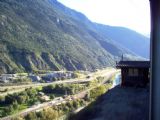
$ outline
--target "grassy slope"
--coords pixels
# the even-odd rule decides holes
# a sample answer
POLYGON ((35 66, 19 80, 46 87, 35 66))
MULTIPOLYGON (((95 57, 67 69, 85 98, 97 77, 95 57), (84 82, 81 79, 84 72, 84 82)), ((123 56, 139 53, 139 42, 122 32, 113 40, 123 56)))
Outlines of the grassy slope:
POLYGON ((72 117, 72 120, 93 120, 135 120, 148 120, 149 110, 149 89, 147 88, 127 88, 119 87, 119 86, 112 89, 102 96, 97 99, 95 103, 90 105, 86 108, 78 113, 75 117, 74 119, 72 117))

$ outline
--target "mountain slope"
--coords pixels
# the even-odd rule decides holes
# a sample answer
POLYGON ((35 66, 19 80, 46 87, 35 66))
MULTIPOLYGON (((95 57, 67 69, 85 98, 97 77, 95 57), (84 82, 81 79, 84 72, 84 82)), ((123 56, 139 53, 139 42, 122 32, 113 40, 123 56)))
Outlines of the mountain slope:
POLYGON ((113 40, 117 43, 131 51, 138 55, 143 57, 149 59, 150 42, 149 38, 142 35, 132 30, 126 28, 120 27, 116 27, 99 24, 95 24, 97 25, 96 28, 104 36, 113 40))
POLYGON ((3 1, 5 0, 0 0, 0 59, 0 73, 9 73, 26 71, 41 70, 58 70, 62 69, 73 70, 81 69, 86 70, 86 69, 90 70, 106 66, 112 66, 115 64, 115 60, 119 59, 122 54, 126 54, 128 55, 135 56, 135 54, 124 47, 122 47, 111 39, 107 39, 104 35, 99 33, 95 28, 95 24, 90 21, 82 14, 78 12, 72 10, 64 6, 55 0, 11 0, 3 1))
MULTIPOLYGON (((137 55, 148 59, 149 57, 150 44, 150 40, 149 37, 145 37, 144 35, 137 33, 137 32, 127 28, 121 27, 116 27, 100 24, 92 22, 85 17, 85 16, 78 12, 76 12, 71 9, 67 9, 61 4, 57 3, 58 5, 57 4, 58 9, 62 10, 63 11, 71 16, 75 19, 79 21, 79 23, 83 22, 88 29, 93 31, 90 34, 95 37, 96 35, 96 38, 105 49, 110 51, 110 48, 113 52, 114 50, 116 51, 116 55, 119 53, 122 55, 122 50, 123 52, 124 53, 135 54, 137 55), (115 47, 113 48, 112 46, 113 46, 115 47), (105 44, 107 45, 104 45, 105 44), (108 45, 109 44, 111 45, 108 45), (116 50, 115 49, 118 49, 116 50)), ((54 1, 52 0, 51 0, 52 2, 54 1)), ((111 53, 112 55, 112 52, 111 53)))
POLYGON ((112 64, 112 55, 106 52, 94 38, 88 34, 85 28, 78 26, 78 22, 77 22, 54 7, 46 0, 17 0, 13 1, 9 0, 7 1, 0 1, 0 22, 1 20, 0 29, 0 33, 1 37, 0 43, 2 47, 3 45, 1 56, 5 59, 1 59, 1 72, 11 72, 24 70, 27 71, 35 70, 39 69, 57 70, 64 68, 67 68, 68 70, 85 69, 93 69, 97 67, 107 66, 112 64))

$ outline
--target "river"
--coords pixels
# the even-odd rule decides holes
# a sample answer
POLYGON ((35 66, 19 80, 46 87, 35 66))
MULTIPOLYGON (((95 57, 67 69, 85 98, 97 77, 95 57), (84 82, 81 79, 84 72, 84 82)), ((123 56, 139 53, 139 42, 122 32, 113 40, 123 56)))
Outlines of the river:
POLYGON ((116 86, 121 84, 121 74, 119 72, 118 75, 117 73, 113 82, 112 88, 114 88, 116 86))

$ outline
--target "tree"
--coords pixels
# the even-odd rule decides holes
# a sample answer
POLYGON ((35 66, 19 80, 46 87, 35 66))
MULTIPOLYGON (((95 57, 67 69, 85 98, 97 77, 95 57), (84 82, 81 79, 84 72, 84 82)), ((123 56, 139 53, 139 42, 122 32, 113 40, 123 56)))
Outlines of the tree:
POLYGON ((43 112, 43 120, 53 120, 58 118, 58 112, 56 111, 51 108, 46 108, 48 109, 44 109, 43 112))
POLYGON ((37 90, 35 89, 27 89, 26 91, 28 95, 30 98, 34 98, 36 96, 37 92, 37 90))
POLYGON ((15 118, 10 119, 12 120, 25 120, 23 118, 19 117, 15 117, 15 118))
POLYGON ((79 102, 74 100, 73 102, 73 106, 76 110, 79 106, 79 102))
POLYGON ((37 116, 35 112, 32 112, 28 114, 25 118, 25 120, 36 120, 37 118, 37 116))
POLYGON ((78 78, 79 76, 77 72, 74 72, 72 75, 73 78, 78 78))
POLYGON ((3 104, 4 100, 5 102, 5 97, 1 96, 0 97, 0 104, 3 104))
POLYGON ((20 95, 17 97, 17 101, 20 105, 21 104, 25 103, 26 99, 26 96, 22 95, 20 95))
POLYGON ((52 93, 50 96, 50 99, 54 99, 55 97, 52 93))
POLYGON ((94 99, 99 96, 105 93, 106 91, 106 89, 104 85, 102 86, 100 86, 95 89, 91 90, 90 93, 90 98, 94 99))
POLYGON ((16 100, 15 97, 16 96, 18 95, 14 94, 11 95, 12 94, 10 94, 6 96, 5 97, 5 104, 11 104, 16 100))
POLYGON ((13 106, 13 109, 18 109, 19 106, 16 100, 14 103, 13 101, 13 105, 12 103, 13 106))
POLYGON ((10 105, 10 106, 4 108, 4 112, 5 116, 10 114, 14 111, 13 106, 14 105, 10 105))

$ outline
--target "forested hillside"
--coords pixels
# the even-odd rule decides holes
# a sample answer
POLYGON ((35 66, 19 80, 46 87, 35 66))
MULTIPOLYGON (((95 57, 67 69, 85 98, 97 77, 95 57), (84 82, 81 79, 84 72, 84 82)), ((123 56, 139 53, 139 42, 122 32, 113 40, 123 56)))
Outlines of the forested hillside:
MULTIPOLYGON (((55 0, 0 0, 0 61, 0 73, 10 73, 27 71, 40 70, 59 70, 63 69, 72 70, 90 70, 107 66, 113 66, 118 59, 124 54, 130 59, 137 59, 138 54, 134 51, 126 47, 126 45, 120 45, 117 40, 107 35, 105 29, 104 32, 100 29, 102 28, 97 29, 97 24, 90 21, 82 14, 64 6, 55 0)), ((99 27, 102 25, 98 25, 99 27)))

